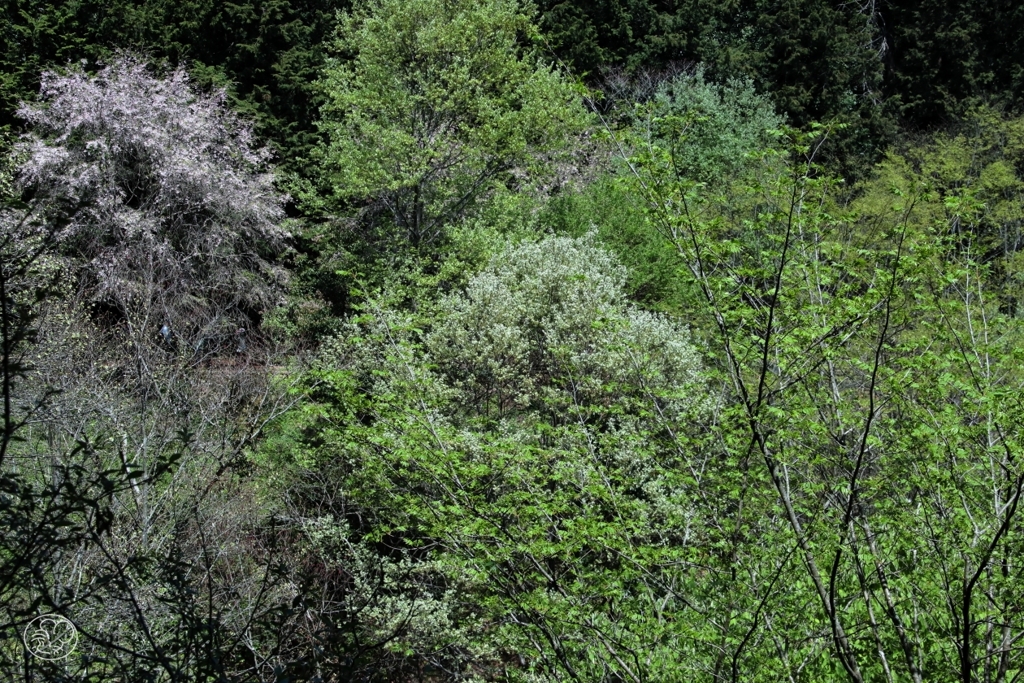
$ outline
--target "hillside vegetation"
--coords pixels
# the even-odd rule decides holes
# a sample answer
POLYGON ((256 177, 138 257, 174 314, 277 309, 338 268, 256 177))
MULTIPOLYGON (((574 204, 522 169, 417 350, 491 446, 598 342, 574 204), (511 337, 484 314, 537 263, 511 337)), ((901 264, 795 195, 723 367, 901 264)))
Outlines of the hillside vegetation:
POLYGON ((1024 10, 1009 3, 828 3, 460 0, 12 1, 0 20, 0 394, 0 679, 15 681, 272 683, 356 681, 1010 683, 1024 679, 1024 55, 1024 10), (34 618, 49 613, 71 621, 75 648, 44 658, 34 618))

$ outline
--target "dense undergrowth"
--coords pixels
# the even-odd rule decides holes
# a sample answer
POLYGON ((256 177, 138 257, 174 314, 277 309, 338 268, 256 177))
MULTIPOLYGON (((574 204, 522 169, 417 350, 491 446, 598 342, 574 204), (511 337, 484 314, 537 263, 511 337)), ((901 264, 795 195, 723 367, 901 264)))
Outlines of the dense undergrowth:
POLYGON ((1024 673, 1022 340, 1024 119, 1019 118, 1019 79, 1008 55, 958 52, 948 82, 915 70, 935 46, 919 37, 933 19, 894 4, 869 11, 804 3, 796 14, 741 2, 733 20, 699 1, 662 14, 643 3, 527 7, 514 0, 368 0, 335 14, 330 3, 142 4, 122 27, 108 20, 116 2, 9 15, 4 83, 6 136, 0 220, 3 429, 0 457, 0 672, 7 681, 1017 681, 1024 673), (33 656, 23 637, 38 614, 65 616, 80 635, 74 652, 52 661, 33 656), (239 40, 223 46, 195 27, 211 17, 238 29, 239 40), (53 63, 81 51, 85 64, 53 63))

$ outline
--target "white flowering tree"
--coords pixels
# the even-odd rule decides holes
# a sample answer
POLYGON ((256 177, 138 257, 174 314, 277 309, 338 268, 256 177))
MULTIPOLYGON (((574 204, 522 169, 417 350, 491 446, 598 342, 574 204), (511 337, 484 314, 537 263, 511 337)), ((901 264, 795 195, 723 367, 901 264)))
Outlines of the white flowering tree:
MULTIPOLYGON (((512 680, 643 680, 692 656, 693 640, 662 617, 682 607, 683 560, 697 556, 706 531, 695 527, 696 473, 703 469, 688 442, 712 408, 701 375, 701 359, 683 325, 629 305, 624 294, 625 271, 591 238, 550 237, 503 248, 462 290, 442 298, 431 316, 410 315, 385 305, 373 306, 325 351, 321 400, 283 421, 262 455, 269 462, 299 466, 298 486, 308 490, 310 481, 326 481, 332 503, 304 511, 320 520, 315 543, 323 541, 324 526, 337 519, 338 534, 416 561, 419 571, 392 588, 405 596, 395 614, 412 615, 392 642, 412 660, 450 668, 472 660, 474 669, 512 680), (616 615, 631 614, 628 625, 616 615)), ((325 555, 326 566, 337 566, 335 556, 325 555)), ((380 636, 375 621, 365 631, 380 636)))
POLYGON ((0 320, 4 410, 0 460, 4 507, 0 509, 0 596, 5 606, 0 626, 5 642, 40 609, 70 617, 81 634, 80 657, 66 664, 25 663, 19 647, 0 647, 0 672, 31 680, 51 680, 58 675, 127 680, 260 680, 278 664, 265 656, 274 648, 259 632, 271 613, 292 602, 296 593, 279 573, 275 538, 261 535, 266 518, 250 487, 234 470, 265 421, 292 399, 268 377, 284 350, 258 328, 260 319, 281 297, 285 274, 272 262, 288 236, 282 226, 284 197, 275 190, 266 152, 255 147, 247 126, 225 108, 223 96, 199 94, 181 69, 159 79, 137 58, 124 55, 94 76, 79 72, 44 74, 39 104, 20 108, 33 130, 16 147, 10 194, 0 212, 0 320), (238 359, 225 368, 194 362, 223 351, 238 359))
POLYGON ((285 272, 271 263, 289 235, 282 227, 284 198, 274 187, 267 150, 255 147, 250 128, 225 108, 224 93, 200 94, 181 68, 159 79, 138 59, 125 54, 93 76, 80 71, 43 74, 39 104, 24 104, 18 111, 33 131, 21 141, 19 152, 26 157, 17 179, 20 189, 41 202, 43 214, 71 214, 57 237, 63 253, 71 259, 80 291, 86 299, 114 316, 135 343, 153 339, 161 326, 195 344, 219 327, 223 330, 247 327, 278 301, 285 272))

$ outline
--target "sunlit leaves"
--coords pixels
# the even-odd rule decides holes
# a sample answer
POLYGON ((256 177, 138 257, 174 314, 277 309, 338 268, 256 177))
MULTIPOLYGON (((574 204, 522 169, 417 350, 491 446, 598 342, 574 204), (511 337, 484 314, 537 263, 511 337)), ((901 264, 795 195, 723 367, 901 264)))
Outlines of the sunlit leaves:
POLYGON ((446 226, 471 212, 476 202, 498 183, 514 182, 509 173, 515 169, 529 173, 541 170, 543 155, 562 150, 572 135, 581 131, 586 120, 578 89, 537 57, 528 40, 536 32, 515 0, 443 2, 439 0, 371 0, 342 15, 335 50, 353 55, 352 61, 330 61, 321 85, 325 98, 321 126, 329 142, 322 152, 326 185, 337 198, 372 203, 414 244, 433 242, 444 232, 446 226))

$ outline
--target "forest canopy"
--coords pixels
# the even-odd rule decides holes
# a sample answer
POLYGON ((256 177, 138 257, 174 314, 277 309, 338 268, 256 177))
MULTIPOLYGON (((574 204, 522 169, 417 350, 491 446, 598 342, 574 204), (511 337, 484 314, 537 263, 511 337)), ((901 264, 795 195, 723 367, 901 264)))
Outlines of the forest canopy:
POLYGON ((0 671, 6 681, 494 681, 778 681, 1010 683, 1024 679, 1024 407, 1024 110, 1022 106, 1024 11, 1007 3, 828 3, 457 0, 241 0, 235 3, 13 0, 0 19, 0 394, 0 671))

